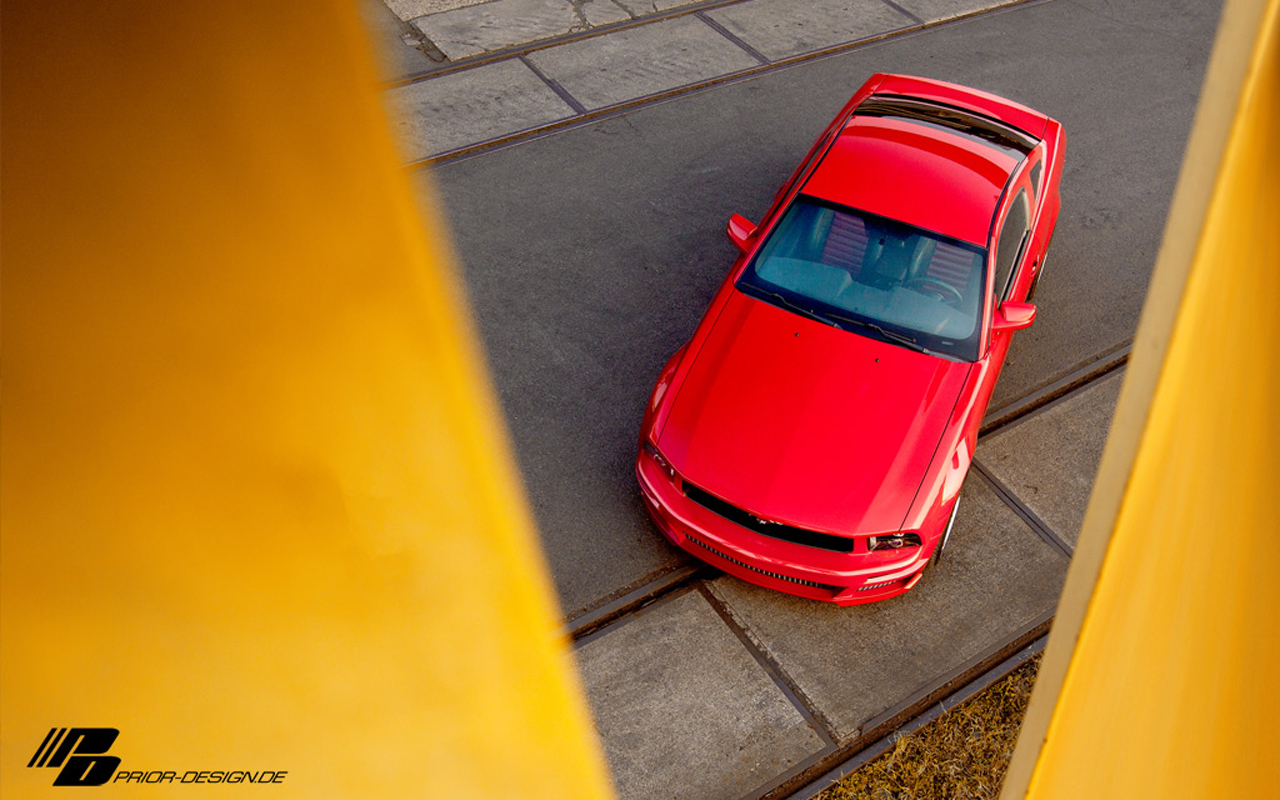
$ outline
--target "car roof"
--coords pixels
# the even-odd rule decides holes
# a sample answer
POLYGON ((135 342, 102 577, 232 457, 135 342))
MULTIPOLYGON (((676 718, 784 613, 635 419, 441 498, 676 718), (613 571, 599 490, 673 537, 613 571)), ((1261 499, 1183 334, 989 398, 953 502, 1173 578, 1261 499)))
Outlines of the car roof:
POLYGON ((845 126, 801 191, 806 195, 907 223, 911 225, 985 247, 1000 194, 1020 159, 1001 148, 937 125, 893 117, 853 115, 845 126))

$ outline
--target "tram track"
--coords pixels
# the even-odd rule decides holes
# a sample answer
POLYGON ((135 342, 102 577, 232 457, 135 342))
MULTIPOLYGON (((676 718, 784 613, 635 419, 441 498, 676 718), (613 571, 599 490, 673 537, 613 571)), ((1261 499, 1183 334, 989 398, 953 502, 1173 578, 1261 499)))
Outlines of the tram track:
POLYGON ((886 4, 905 15, 910 23, 901 27, 800 54, 771 60, 754 50, 707 16, 707 12, 739 4, 747 0, 713 0, 669 10, 653 15, 558 36, 470 58, 457 64, 406 77, 386 84, 386 89, 396 89, 453 75, 505 61, 521 61, 574 112, 565 118, 497 136, 411 161, 404 166, 411 170, 440 166, 592 124, 685 96, 745 81, 766 74, 840 55, 863 47, 956 25, 977 17, 1001 13, 1017 7, 1047 3, 1053 0, 1014 0, 979 9, 943 20, 925 21, 887 0, 886 4), (539 51, 682 17, 695 17, 750 55, 757 65, 593 109, 586 108, 561 85, 534 67, 527 57, 539 51))

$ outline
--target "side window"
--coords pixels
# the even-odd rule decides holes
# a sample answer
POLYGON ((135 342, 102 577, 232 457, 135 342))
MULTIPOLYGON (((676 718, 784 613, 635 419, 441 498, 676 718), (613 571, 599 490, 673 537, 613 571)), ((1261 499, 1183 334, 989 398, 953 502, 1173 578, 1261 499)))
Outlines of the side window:
POLYGON ((1020 251, 1023 240, 1029 228, 1030 209, 1025 189, 1020 189, 1011 204, 997 243, 996 261, 993 287, 997 299, 1002 300, 1006 296, 1010 274, 1020 251))
POLYGON ((1033 192, 1038 197, 1041 190, 1041 178, 1043 163, 1043 159, 1038 159, 1033 165, 1030 170, 1030 179, 1033 192))

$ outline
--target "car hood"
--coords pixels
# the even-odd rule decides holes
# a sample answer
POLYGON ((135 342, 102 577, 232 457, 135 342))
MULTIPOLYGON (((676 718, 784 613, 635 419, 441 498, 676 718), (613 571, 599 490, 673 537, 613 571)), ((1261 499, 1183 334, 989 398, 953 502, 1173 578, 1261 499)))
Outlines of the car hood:
POLYGON ((734 292, 702 345, 681 384, 659 438, 659 446, 684 479, 762 518, 835 533, 871 533, 898 530, 909 510, 972 365, 928 355, 829 326, 734 292))

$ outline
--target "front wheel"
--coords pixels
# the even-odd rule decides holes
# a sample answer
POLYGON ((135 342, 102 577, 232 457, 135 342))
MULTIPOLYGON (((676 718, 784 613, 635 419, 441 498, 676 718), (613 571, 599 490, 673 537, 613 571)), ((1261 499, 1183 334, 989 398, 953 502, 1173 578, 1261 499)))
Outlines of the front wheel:
POLYGON ((930 558, 926 568, 930 568, 940 563, 942 554, 947 544, 955 522, 959 506, 959 498, 957 497, 955 502, 944 533, 930 558))

